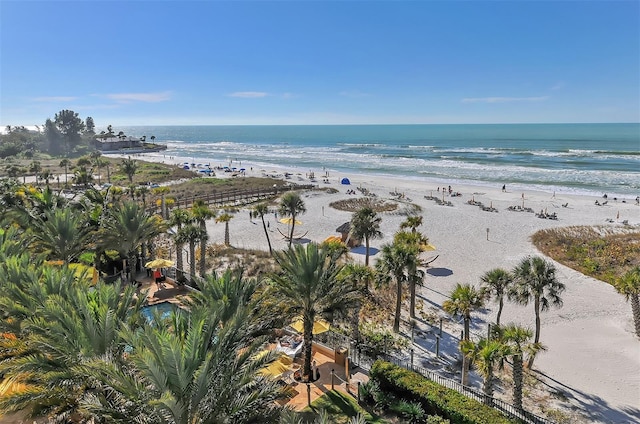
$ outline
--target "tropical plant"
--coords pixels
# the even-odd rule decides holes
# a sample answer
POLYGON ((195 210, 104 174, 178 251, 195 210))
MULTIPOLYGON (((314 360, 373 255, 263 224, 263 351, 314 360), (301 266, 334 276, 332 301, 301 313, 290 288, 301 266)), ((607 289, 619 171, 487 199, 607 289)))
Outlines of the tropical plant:
POLYGON ((428 243, 428 239, 416 231, 408 232, 404 231, 400 231, 394 235, 394 244, 404 245, 407 252, 405 259, 405 266, 407 282, 409 286, 410 298, 409 314, 411 318, 415 318, 416 291, 417 285, 422 285, 426 273, 418 267, 422 264, 419 258, 423 246, 428 243))
POLYGON ((279 212, 282 217, 291 217, 291 223, 288 243, 288 247, 290 250, 294 236, 294 232, 297 216, 306 212, 306 206, 297 192, 289 192, 282 196, 279 208, 279 212))
POLYGON ((181 228, 176 235, 176 244, 189 244, 189 252, 190 278, 192 281, 196 274, 196 255, 195 250, 196 244, 200 241, 201 237, 206 237, 206 234, 202 232, 201 228, 191 223, 189 223, 181 228))
POLYGON ((371 207, 364 207, 353 214, 350 224, 351 226, 351 234, 358 239, 365 239, 365 265, 369 266, 369 260, 370 240, 372 239, 381 238, 383 235, 380 228, 381 219, 371 207))
POLYGON ((165 199, 166 194, 170 192, 170 191, 169 187, 164 186, 160 186, 153 189, 153 193, 160 196, 161 198, 160 206, 161 208, 161 216, 165 219, 167 219, 168 215, 166 201, 166 197, 165 199))
POLYGON ((423 221, 423 216, 414 215, 412 216, 408 216, 405 220, 405 221, 401 223, 400 228, 403 229, 410 228, 413 233, 417 232, 417 228, 422 225, 423 221))
POLYGON ((166 225, 159 216, 151 215, 135 202, 126 202, 115 205, 109 212, 108 216, 104 219, 101 238, 103 247, 115 250, 119 252, 126 264, 123 268, 129 274, 135 268, 131 262, 136 256, 137 249, 144 243, 148 242, 166 229, 166 225))
POLYGON ((473 363, 483 378, 483 392, 487 397, 487 402, 493 395, 493 388, 494 372, 499 362, 503 358, 505 351, 505 347, 500 340, 483 338, 476 342, 470 340, 466 340, 461 342, 460 348, 463 354, 467 356, 473 363))
POLYGON ((402 297, 402 285, 408 282, 408 277, 405 271, 405 266, 413 254, 412 250, 406 245, 402 243, 384 244, 381 253, 381 258, 376 262, 376 267, 378 282, 382 284, 387 284, 393 279, 396 285, 396 303, 393 328, 393 332, 399 332, 401 315, 402 297))
POLYGON ((283 299, 289 307, 292 316, 298 316, 303 320, 304 356, 303 375, 311 376, 311 363, 314 321, 318 318, 325 317, 338 311, 343 311, 352 306, 357 294, 357 289, 354 285, 339 283, 338 277, 344 265, 340 265, 326 250, 314 243, 309 243, 306 247, 302 245, 297 245, 291 249, 275 253, 276 261, 282 271, 271 275, 271 287, 273 295, 277 298, 283 299))
POLYGON ((176 245, 176 267, 178 275, 177 274, 178 281, 182 281, 184 267, 183 256, 183 249, 184 243, 179 242, 180 237, 178 237, 184 225, 191 223, 193 219, 189 211, 182 209, 174 209, 171 213, 169 224, 176 227, 176 231, 174 237, 174 241, 176 245))
POLYGON ((68 168, 71 164, 71 162, 69 159, 65 158, 60 161, 59 166, 64 167, 65 173, 65 187, 69 186, 68 185, 68 168))
POLYGON ((621 294, 625 296, 626 300, 631 304, 632 311, 636 336, 640 338, 640 266, 632 269, 616 280, 613 284, 614 288, 621 294))
POLYGON ((43 217, 38 217, 30 222, 30 244, 36 252, 45 252, 49 260, 61 260, 67 263, 75 262, 79 256, 86 248, 86 243, 90 233, 91 228, 87 225, 87 221, 77 210, 69 208, 57 208, 51 210, 45 211, 43 217))
POLYGON ((189 313, 174 312, 170 320, 171 325, 150 325, 136 331, 126 331, 124 336, 131 349, 126 367, 96 362, 91 369, 96 375, 101 390, 111 395, 97 398, 85 406, 99 417, 110 417, 109 422, 162 422, 182 424, 200 423, 237 423, 274 422, 280 411, 275 401, 281 391, 276 380, 260 376, 259 371, 275 358, 271 355, 258 355, 266 339, 256 338, 249 331, 251 327, 245 325, 251 309, 242 303, 226 308, 210 307, 193 307, 189 313))
POLYGON ((29 164, 29 172, 33 173, 37 182, 39 174, 42 170, 42 166, 40 162, 35 160, 29 164))
MULTIPOLYGON (((514 284, 510 289, 508 294, 509 298, 525 306, 533 301, 535 314, 535 332, 534 343, 540 342, 540 331, 541 325, 540 312, 548 310, 551 306, 562 307, 563 303, 560 295, 565 291, 565 285, 557 280, 555 273, 556 269, 554 265, 541 257, 535 256, 530 256, 523 259, 513 270, 514 280, 514 284)), ((527 364, 528 367, 532 367, 534 358, 532 355, 527 364)))
POLYGON ((340 281, 358 288, 358 295, 354 303, 353 311, 348 314, 351 316, 351 337, 354 341, 359 342, 361 341, 360 329, 360 313, 362 306, 362 299, 368 291, 369 284, 375 277, 374 271, 369 267, 360 264, 348 263, 345 266, 339 276, 340 281))
POLYGON ((273 251, 270 240, 269 234, 267 230, 267 226, 265 220, 265 215, 270 211, 266 203, 258 203, 254 208, 252 212, 255 217, 259 216, 262 222, 263 228, 267 241, 269 249, 269 253, 273 256, 273 251))
POLYGON ((204 277, 206 274, 206 247, 208 239, 208 233, 206 227, 206 222, 208 219, 215 218, 217 214, 215 210, 210 209, 204 201, 200 200, 196 200, 193 204, 191 209, 191 213, 195 220, 198 224, 200 229, 199 239, 200 243, 200 261, 199 265, 200 271, 200 276, 204 277))
POLYGON ((138 169, 138 165, 137 161, 128 157, 127 159, 123 159, 120 165, 120 170, 126 174, 131 184, 133 183, 133 178, 138 169))
POLYGON ((226 212, 221 215, 217 217, 216 216, 215 222, 218 223, 223 222, 225 225, 224 242, 225 246, 230 246, 229 222, 233 217, 233 215, 229 213, 226 212))
MULTIPOLYGON (((540 342, 531 342, 532 331, 514 324, 509 324, 505 326, 496 326, 492 331, 494 338, 500 342, 503 346, 502 358, 510 357, 512 359, 513 381, 513 405, 522 410, 523 376, 525 354, 531 359, 536 356, 537 353, 546 349, 540 342)), ((500 367, 505 363, 500 359, 500 367)))
POLYGON ((513 276, 507 271, 501 268, 495 268, 485 273, 481 278, 482 284, 482 288, 488 296, 488 298, 494 297, 498 301, 499 307, 496 319, 496 325, 500 325, 500 319, 504 304, 504 300, 507 295, 507 293, 513 282, 513 276))
MULTIPOLYGON (((457 284, 453 290, 449 295, 449 299, 443 302, 443 309, 453 316, 461 316, 464 322, 463 341, 470 341, 470 331, 471 313, 485 305, 486 295, 482 290, 477 290, 474 286, 467 284, 465 285, 457 284)), ((466 386, 468 382, 469 361, 467 356, 463 354, 463 366, 462 379, 461 383, 466 386)))

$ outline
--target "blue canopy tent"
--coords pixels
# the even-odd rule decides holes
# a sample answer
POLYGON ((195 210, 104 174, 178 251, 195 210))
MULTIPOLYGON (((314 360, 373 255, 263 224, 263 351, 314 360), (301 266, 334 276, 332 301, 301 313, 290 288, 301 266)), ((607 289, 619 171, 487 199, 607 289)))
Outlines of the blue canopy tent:
POLYGON ((350 180, 347 178, 342 178, 341 183, 341 184, 346 185, 350 185, 350 180))

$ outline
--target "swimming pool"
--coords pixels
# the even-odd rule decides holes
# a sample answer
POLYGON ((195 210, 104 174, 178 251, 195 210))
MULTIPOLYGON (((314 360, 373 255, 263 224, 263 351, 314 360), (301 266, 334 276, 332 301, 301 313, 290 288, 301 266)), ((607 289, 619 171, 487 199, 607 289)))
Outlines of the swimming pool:
POLYGON ((178 306, 172 303, 167 301, 167 302, 156 303, 156 304, 145 306, 141 309, 141 313, 150 324, 153 320, 154 314, 160 314, 161 319, 165 319, 170 316, 171 312, 179 310, 178 306))

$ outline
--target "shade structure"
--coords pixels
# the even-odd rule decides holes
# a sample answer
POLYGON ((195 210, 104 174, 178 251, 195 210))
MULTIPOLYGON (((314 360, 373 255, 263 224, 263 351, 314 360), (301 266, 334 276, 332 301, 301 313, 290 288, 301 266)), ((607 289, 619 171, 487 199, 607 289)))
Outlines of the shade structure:
POLYGON ((174 262, 170 260, 166 259, 159 258, 154 260, 153 260, 146 263, 145 266, 147 268, 168 268, 173 266, 174 262))
POLYGON ((437 248, 433 245, 429 243, 427 243, 420 245, 421 252, 422 251, 435 251, 436 249, 437 248))
MULTIPOLYGON (((290 225, 293 223, 293 219, 290 217, 286 217, 288 218, 282 218, 278 221, 281 223, 285 224, 290 225)), ((302 222, 298 220, 295 220, 295 224, 298 225, 302 225, 302 222)))
POLYGON ((333 235, 328 237, 324 240, 324 244, 325 243, 339 242, 342 243, 342 241, 341 237, 335 236, 334 237, 333 235))
MULTIPOLYGON (((320 334, 325 332, 330 329, 330 324, 326 321, 322 319, 315 319, 312 334, 320 334)), ((303 333, 304 329, 303 324, 303 319, 299 319, 295 321, 290 325, 296 332, 303 333)))

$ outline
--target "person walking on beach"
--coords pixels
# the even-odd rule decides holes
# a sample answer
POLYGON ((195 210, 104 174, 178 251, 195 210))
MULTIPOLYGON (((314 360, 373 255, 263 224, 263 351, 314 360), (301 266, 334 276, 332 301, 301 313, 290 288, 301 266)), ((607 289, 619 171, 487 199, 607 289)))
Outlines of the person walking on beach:
POLYGON ((502 188, 502 192, 506 192, 506 185, 503 184, 502 188))

